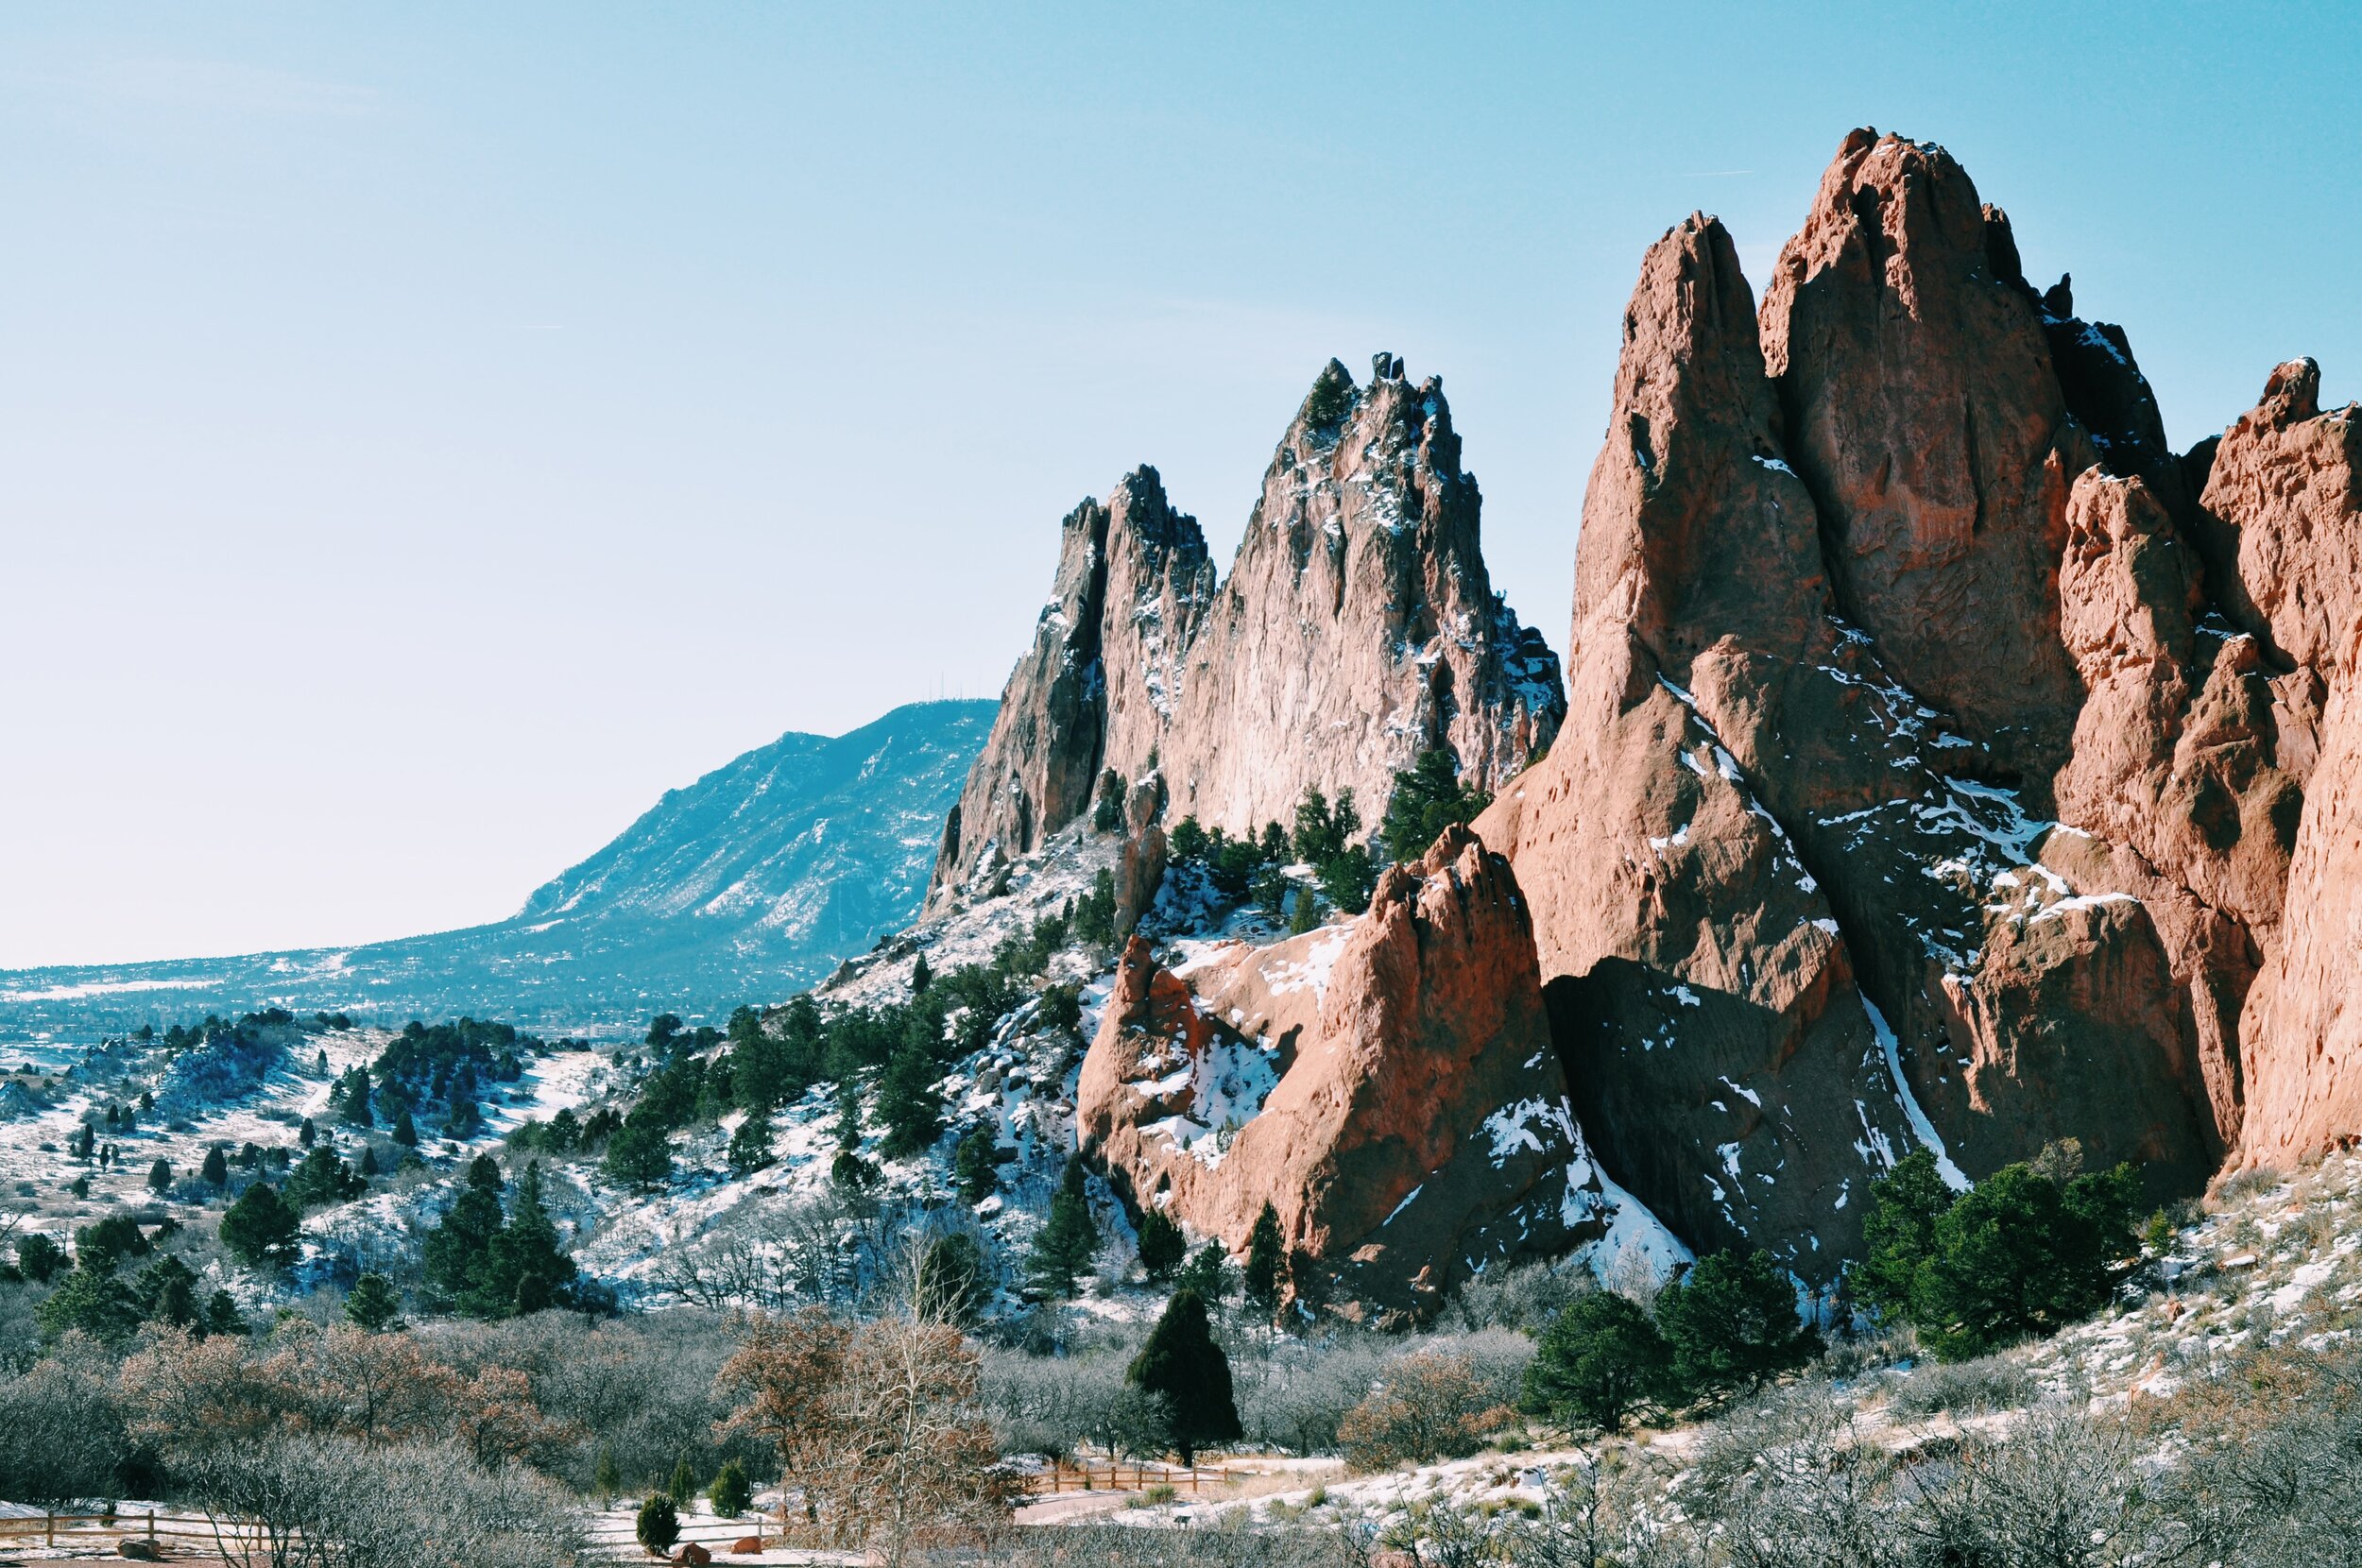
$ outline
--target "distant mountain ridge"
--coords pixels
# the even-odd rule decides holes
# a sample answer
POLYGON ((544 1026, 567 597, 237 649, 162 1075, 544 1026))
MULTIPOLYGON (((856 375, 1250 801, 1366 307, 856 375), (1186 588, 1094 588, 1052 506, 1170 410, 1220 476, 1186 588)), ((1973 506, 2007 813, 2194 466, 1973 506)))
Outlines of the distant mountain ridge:
POLYGON ((658 1011, 716 1014, 742 1001, 768 1001, 811 983, 915 916, 935 856, 942 823, 994 721, 995 702, 909 704, 839 738, 791 732, 665 795, 607 845, 534 891, 515 917, 484 926, 364 946, 206 959, 0 972, 0 1042, 122 1029, 145 1022, 276 1005, 393 1021, 471 1012, 541 1029, 599 1031, 629 1028, 658 1011))

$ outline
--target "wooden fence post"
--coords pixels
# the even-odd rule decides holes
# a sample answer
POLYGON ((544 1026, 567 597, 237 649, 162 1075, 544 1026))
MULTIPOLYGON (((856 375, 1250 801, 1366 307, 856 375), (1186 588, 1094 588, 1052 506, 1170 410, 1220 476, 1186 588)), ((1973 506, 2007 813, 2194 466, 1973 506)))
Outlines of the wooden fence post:
POLYGON ((146 1538, 152 1544, 157 1539, 157 1525, 155 1510, 151 1509, 146 1514, 146 1538))
POLYGON ((53 1508, 44 1512, 45 1536, 44 1546, 53 1549, 56 1542, 56 1516, 53 1508))

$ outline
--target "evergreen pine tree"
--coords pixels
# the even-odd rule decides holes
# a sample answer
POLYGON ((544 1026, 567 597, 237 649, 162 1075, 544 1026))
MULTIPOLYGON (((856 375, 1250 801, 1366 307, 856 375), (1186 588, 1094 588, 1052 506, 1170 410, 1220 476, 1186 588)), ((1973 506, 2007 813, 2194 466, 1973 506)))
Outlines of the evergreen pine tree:
POLYGON ((926 995, 932 983, 933 973, 925 956, 922 952, 916 956, 914 962, 911 983, 911 994, 915 1000, 926 995))
POLYGON ((146 1185, 150 1191, 161 1196, 169 1189, 172 1179, 172 1170, 168 1161, 160 1157, 153 1162, 146 1179, 146 1185))
POLYGON ((406 1103, 397 1109, 390 1136, 395 1143, 405 1148, 416 1148, 419 1139, 411 1111, 406 1103))
POLYGON ((203 1321, 205 1332, 209 1335, 245 1336, 249 1330, 228 1289, 217 1288, 213 1292, 206 1304, 203 1321))
POLYGON ((147 1265, 132 1286, 145 1321, 185 1329, 202 1327, 196 1293, 197 1276, 180 1258, 167 1254, 147 1265))
POLYGON ((986 1127, 979 1126, 963 1136, 956 1147, 953 1164, 953 1176, 963 1201, 972 1205, 982 1202, 998 1189, 998 1179, 995 1135, 986 1127))
POLYGON ((708 1496, 716 1516, 731 1519, 743 1517, 752 1502, 752 1487, 742 1460, 733 1457, 725 1462, 708 1490, 708 1496))
POLYGON ((1218 1241, 1208 1241, 1175 1273, 1174 1282, 1177 1287, 1192 1290, 1208 1304, 1219 1304, 1228 1294, 1231 1271, 1224 1249, 1218 1241))
POLYGON ((1570 1426, 1590 1425, 1614 1435, 1634 1412, 1671 1392, 1672 1350, 1645 1309, 1621 1296, 1599 1290, 1583 1296, 1568 1305, 1546 1330, 1524 1376, 1525 1407, 1570 1426))
POLYGON ((1934 1251, 1937 1225, 1956 1198, 1941 1177, 1932 1151, 1919 1148, 1871 1185, 1863 1235, 1864 1255, 1848 1269, 1847 1283, 1856 1298, 1887 1322, 1900 1322, 1909 1316, 1914 1285, 1921 1268, 1934 1251))
POLYGON ((685 1505, 695 1496, 698 1489, 697 1478, 688 1457, 684 1455, 676 1463, 667 1489, 667 1494, 678 1505, 685 1505))
POLYGON ((307 1150, 315 1147, 317 1136, 317 1131, 311 1117, 303 1118, 299 1129, 298 1139, 300 1146, 307 1150))
POLYGON ((671 1151, 668 1137, 656 1126, 642 1122, 627 1122, 609 1137, 602 1166, 608 1178, 629 1187, 644 1190, 663 1184, 671 1174, 671 1151))
POLYGON ((143 1318, 140 1302, 130 1287, 111 1273, 79 1266, 64 1275, 55 1289, 33 1309, 44 1341, 52 1344, 68 1332, 77 1330, 108 1344, 120 1343, 137 1328, 143 1318))
POLYGON ((529 1164, 512 1202, 507 1221, 490 1241, 472 1304, 480 1316, 526 1315, 555 1305, 578 1273, 575 1263, 564 1252, 544 1203, 541 1171, 538 1161, 529 1164))
POLYGON ((363 1128, 373 1127, 374 1121, 370 1106, 371 1082, 367 1066, 356 1065, 347 1075, 337 1109, 338 1118, 343 1124, 363 1128))
POLYGON ((266 1182, 256 1182, 232 1204, 220 1222, 219 1238, 226 1249, 251 1267, 284 1267, 292 1264, 299 1254, 300 1221, 296 1211, 282 1202, 279 1195, 266 1182))
POLYGON ((2138 1255, 2138 1244, 2130 1228, 2130 1211, 2137 1190, 2130 1168, 2058 1181, 2022 1163, 1994 1171, 1955 1201, 1936 1223, 1931 1249, 1915 1278, 1910 1313, 1928 1347, 1946 1361, 1984 1355, 2024 1336, 2045 1337, 2107 1304, 2113 1285, 2111 1265, 2138 1255))
POLYGON ((1150 1281, 1162 1282, 1171 1278, 1183 1263, 1187 1255, 1186 1240, 1178 1225, 1162 1210, 1152 1206, 1144 1209, 1138 1230, 1138 1253, 1143 1270, 1150 1281))
POLYGON ((218 1144, 209 1149, 200 1168, 200 1174, 203 1181, 217 1189, 226 1185, 228 1179, 228 1161, 224 1150, 218 1144))
POLYGON ((1070 1156, 1058 1191, 1053 1200, 1047 1222, 1036 1238, 1029 1261, 1029 1272, 1035 1290, 1046 1297, 1062 1298, 1073 1295, 1078 1278, 1089 1270, 1102 1239, 1088 1202, 1086 1171, 1079 1156, 1070 1156))
POLYGON ((65 1249, 52 1236, 44 1233, 35 1232, 20 1236, 16 1244, 19 1267, 26 1277, 38 1284, 48 1284, 57 1273, 68 1266, 65 1249))
POLYGON ((347 1319, 365 1332, 377 1334, 399 1326, 400 1298, 388 1279, 375 1272, 364 1272, 357 1280, 346 1298, 344 1308, 347 1319))
POLYGON ((285 1200, 299 1209, 347 1202, 365 1193, 367 1185, 347 1163, 338 1159, 328 1145, 316 1146, 286 1183, 285 1200))
POLYGON ((1758 1386, 1807 1362, 1821 1348, 1819 1334, 1801 1322, 1794 1286, 1764 1252, 1725 1252, 1700 1258, 1683 1278, 1669 1283, 1657 1295, 1655 1321, 1672 1352, 1672 1378, 1686 1396, 1718 1395, 1758 1386))
POLYGON ((622 1491, 622 1479, 619 1467, 611 1445, 603 1443, 599 1450, 592 1484, 593 1494, 600 1498, 603 1507, 611 1507, 614 1499, 622 1491))
POLYGON ((731 1170, 739 1176, 746 1176, 774 1163, 773 1133, 770 1111, 766 1106, 747 1111, 729 1140, 727 1156, 731 1170))
POLYGON ((1163 1400, 1176 1448, 1184 1464, 1192 1464, 1199 1445, 1237 1440, 1241 1435, 1227 1358, 1212 1336, 1205 1303, 1194 1290, 1177 1290, 1125 1375, 1129 1384, 1163 1400))
POLYGON ((856 1193, 864 1192, 880 1180, 879 1169, 861 1154, 864 1117, 858 1082, 848 1073, 838 1082, 836 1097, 836 1138, 838 1150, 831 1166, 831 1179, 839 1185, 856 1193))
POLYGON ((1093 831, 1104 834, 1120 831, 1124 827, 1124 781, 1117 771, 1111 768, 1104 771, 1099 783, 1092 819, 1093 831))
POLYGON ((642 1506, 635 1522, 635 1535, 640 1543, 655 1556, 665 1557, 678 1539, 680 1531, 676 1505, 670 1496, 660 1491, 650 1496, 642 1506))
POLYGON ((1259 1314, 1271 1316, 1277 1312, 1285 1257, 1278 1219, 1274 1205, 1266 1201, 1251 1231, 1246 1261, 1243 1268, 1244 1298, 1248 1306, 1259 1314))
POLYGON ((497 1167, 487 1155, 472 1162, 464 1189, 425 1238, 421 1250, 421 1281, 428 1302, 448 1310, 497 1316, 507 1304, 500 1302, 485 1314, 488 1294, 497 1295, 487 1275, 491 1245, 505 1224, 500 1197, 502 1184, 497 1167))
POLYGON ((938 1086, 941 1074, 931 1053, 915 1042, 899 1048, 880 1077, 877 1112, 886 1133, 881 1150, 887 1158, 905 1158, 932 1146, 941 1133, 942 1097, 938 1086))
POLYGON ((984 1256, 975 1237, 962 1231, 933 1238, 920 1254, 916 1304, 919 1313, 927 1319, 965 1329, 975 1326, 990 1294, 984 1256))
POLYGON ((358 1175, 365 1180, 380 1176, 382 1172, 376 1157, 373 1145, 365 1144, 357 1169, 358 1175))
POLYGON ((1448 750, 1435 749, 1421 753, 1411 769, 1394 775, 1394 788, 1378 833, 1388 858, 1400 862, 1418 859, 1448 825, 1471 823, 1492 801, 1483 791, 1462 787, 1455 759, 1448 750))
POLYGON ((471 1075, 464 1072, 454 1079, 446 1106, 445 1126, 447 1135, 456 1140, 465 1140, 472 1136, 481 1125, 480 1114, 474 1099, 471 1075))

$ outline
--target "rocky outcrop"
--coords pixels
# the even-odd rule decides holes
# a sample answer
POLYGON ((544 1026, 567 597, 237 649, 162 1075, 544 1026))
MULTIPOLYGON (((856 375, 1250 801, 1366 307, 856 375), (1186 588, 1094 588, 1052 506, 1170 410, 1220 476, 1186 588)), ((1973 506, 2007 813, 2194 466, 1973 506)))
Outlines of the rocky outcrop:
POLYGON ((2322 412, 2310 361, 2276 368, 2260 405, 2217 441, 2178 457, 2122 329, 2079 318, 2067 279, 2039 292, 2024 279, 2012 227, 1942 148, 1862 130, 1847 137, 1758 309, 1721 224, 1696 214, 1652 246, 1626 314, 1610 423, 1583 503, 1566 717, 1546 759, 1516 773, 1554 715, 1509 657, 1526 639, 1474 571, 1475 502, 1433 383, 1413 387, 1390 359, 1365 388, 1332 366, 1289 431, 1230 579, 1205 605, 1157 742, 1172 807, 1237 830, 1279 814, 1305 786, 1370 788, 1421 745, 1446 744, 1499 795, 1473 829, 1388 877, 1368 917, 1267 947, 1201 950, 1169 972, 1129 954, 1084 1078, 1084 1136, 1127 1191, 1237 1245, 1268 1199, 1315 1287, 1409 1311, 1476 1259, 1600 1232, 1644 1203, 1693 1247, 1763 1246, 1812 1287, 1858 1247, 1864 1188, 1916 1143, 1959 1185, 2071 1136, 2095 1163, 2136 1162, 2156 1196, 2195 1189, 2226 1161, 2285 1164, 2362 1133, 2362 412, 2322 412), (1519 1120, 1507 1160, 1468 1157, 1506 1104, 1565 1108, 1519 1120))
POLYGON ((1617 1217, 1573 1122, 1541 995, 1532 931, 1509 864, 1454 827, 1417 862, 1387 870, 1367 914, 1260 951, 1236 950, 1177 975, 1155 964, 1144 942, 1129 946, 1079 1081, 1077 1117, 1083 1146, 1138 1204, 1163 1208, 1195 1232, 1241 1250, 1265 1202, 1275 1207, 1298 1295, 1382 1313, 1422 1313, 1455 1281, 1490 1262, 1600 1237, 1617 1217))
POLYGON ((1746 761, 1796 673, 1834 656, 1841 640, 1822 573, 1811 496, 1778 453, 1778 407, 1757 345, 1754 303, 1722 225, 1696 215, 1651 247, 1628 311, 1608 438, 1591 474, 1579 539, 1569 717, 1557 745, 1478 822, 1484 841, 1512 859, 1534 910, 1541 962, 1578 1110, 1613 1175, 1696 1246, 1768 1243, 1804 1276, 1826 1280, 1858 1236, 1858 1193, 1912 1134, 1894 1090, 1863 1091, 1884 1074, 1881 1043, 1854 980, 1850 954, 1822 886, 1752 784, 1746 761), (1701 699, 1701 670, 1731 673, 1701 699))
POLYGON ((1825 1281, 1858 1239, 1859 1191, 1915 1140, 1935 1145, 1964 1180, 2072 1134, 2097 1159, 2143 1161, 2163 1185, 2189 1187, 2210 1171, 2239 1125, 2237 1019, 2294 814, 2253 645, 2200 621, 2202 570, 2175 529, 2194 499, 2120 331, 2076 320, 2065 284, 2039 296, 2022 280, 2009 226, 1941 149, 1860 132, 1848 138, 1758 313, 1720 224, 1694 216, 1651 249, 1626 316, 1613 416, 1583 504, 1568 719, 1557 746, 1477 824, 1512 861, 1533 906, 1546 988, 1574 1101, 1608 1171, 1696 1246, 1766 1245, 1805 1281, 1825 1281))
POLYGON ((2362 698, 2356 690, 2362 561, 2362 408, 2319 410, 2319 367, 2307 359, 2275 368, 2259 405, 2222 436, 2201 501, 2237 576, 2225 591, 2229 613, 2258 633, 2284 672, 2270 681, 2269 715, 2285 775, 2303 784, 2281 919, 2240 1029, 2249 1097, 2240 1156, 2248 1164, 2285 1164, 2362 1132, 2362 959, 2353 935, 2362 925, 2362 698))
POLYGON ((1172 711, 1186 648, 1214 589, 1214 571, 1196 520, 1172 509, 1154 468, 1130 473, 1104 502, 1085 501, 1063 520, 1052 597, 1041 612, 1033 644, 1008 679, 992 733, 947 821, 929 894, 930 910, 1024 853, 1090 807, 1101 774, 1111 767, 1127 777, 1141 770, 1172 711))
MULTIPOLYGON (((1967 175, 1943 148, 1859 129, 1845 139, 1802 230, 1782 250, 1761 309, 1767 367, 1778 383, 1792 461, 1812 489, 1830 540, 1829 564, 1843 612, 1875 639, 1885 664, 1914 692, 1947 714, 2037 790, 2064 755, 2079 695, 2056 635, 2055 569, 2072 477, 2097 457, 2088 435, 2071 419, 2036 306, 1994 262, 1988 214, 1967 175), (1985 631, 2005 625, 2024 634, 2011 657, 1993 660, 1985 631)), ((2004 241, 2008 267, 2014 272, 2015 244, 2004 241)))
POLYGON ((1493 791, 1550 741, 1564 709, 1557 659, 1492 590, 1480 550, 1480 491, 1464 470, 1439 381, 1408 382, 1398 359, 1382 354, 1366 388, 1332 360, 1283 436, 1230 574, 1217 590, 1195 523, 1172 512, 1151 469, 1138 470, 1104 504, 1087 502, 1066 520, 1053 596, 1003 694, 1001 717, 946 829, 929 903, 934 910, 1085 810, 1104 771, 1138 780, 1156 758, 1170 812, 1241 834, 1289 818, 1308 789, 1355 793, 1365 822, 1381 812, 1395 775, 1429 748, 1449 749, 1467 781, 1493 791))
POLYGON ((1491 588, 1480 547, 1478 485, 1460 466, 1460 445, 1438 378, 1411 383, 1399 359, 1382 355, 1368 385, 1357 387, 1341 364, 1326 366, 1279 444, 1231 571, 1190 650, 1181 706, 1161 750, 1174 811, 1238 834, 1289 817, 1308 788, 1354 791, 1366 819, 1382 811, 1394 775, 1429 748, 1449 749, 1466 781, 1492 792, 1551 740, 1563 709, 1557 662, 1538 635, 1521 625, 1491 588))

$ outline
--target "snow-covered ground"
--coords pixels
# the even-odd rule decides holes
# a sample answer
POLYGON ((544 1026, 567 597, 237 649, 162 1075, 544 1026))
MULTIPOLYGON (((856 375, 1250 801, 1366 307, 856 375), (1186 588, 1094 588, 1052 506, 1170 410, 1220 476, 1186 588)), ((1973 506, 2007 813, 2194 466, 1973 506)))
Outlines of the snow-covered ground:
MULTIPOLYGON (((75 1158, 68 1148, 86 1113, 160 1091, 167 1072, 163 1047, 125 1042, 111 1048, 76 1051, 71 1076, 43 1075, 44 1106, 33 1114, 0 1123, 0 1183, 24 1233, 45 1231, 65 1241, 74 1229, 117 1212, 136 1212, 151 1221, 170 1215, 188 1224, 222 1206, 195 1182, 208 1150, 218 1144, 284 1149, 300 1160, 299 1131, 305 1118, 348 1159, 357 1161, 364 1139, 355 1129, 336 1126, 329 1109, 337 1078, 351 1067, 372 1065, 394 1035, 382 1030, 351 1030, 301 1034, 252 1093, 211 1106, 143 1113, 129 1130, 96 1133, 98 1145, 114 1145, 118 1157, 107 1167, 75 1158), (159 1157, 169 1163, 174 1185, 162 1199, 148 1188, 149 1172, 159 1157), (88 1197, 75 1197, 71 1185, 87 1178, 88 1197)), ((567 1049, 528 1057, 517 1082, 483 1084, 479 1100, 484 1126, 466 1145, 428 1137, 419 1151, 443 1167, 493 1144, 528 1119, 546 1120, 561 1108, 582 1105, 609 1080, 612 1060, 602 1051, 567 1049)), ((304 1223, 313 1241, 355 1237, 377 1222, 398 1231, 421 1188, 416 1182, 378 1191, 360 1202, 312 1211, 304 1223)))

